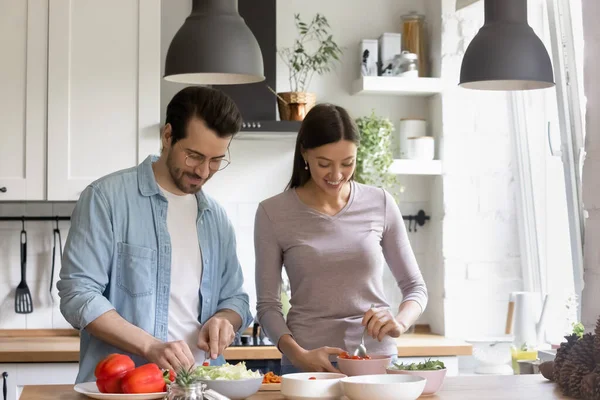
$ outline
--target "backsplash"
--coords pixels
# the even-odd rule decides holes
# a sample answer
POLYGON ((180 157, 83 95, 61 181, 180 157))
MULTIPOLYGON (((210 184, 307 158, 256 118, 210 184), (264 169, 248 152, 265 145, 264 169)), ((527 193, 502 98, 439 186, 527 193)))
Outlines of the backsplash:
MULTIPOLYGON (((253 234, 255 210, 261 200, 279 193, 284 189, 291 174, 291 164, 295 142, 292 138, 280 140, 234 140, 231 147, 232 164, 218 174, 205 186, 205 190, 225 207, 236 231, 238 253, 245 277, 245 287, 251 299, 251 311, 255 315, 256 299, 254 284, 254 257, 253 234)), ((20 280, 20 255, 19 236, 21 228, 21 221, 0 221, 0 329, 58 329, 71 327, 60 314, 56 285, 60 269, 60 261, 57 256, 51 297, 49 292, 54 222, 25 221, 25 226, 28 236, 27 261, 27 280, 34 302, 34 309, 32 314, 16 314, 14 310, 15 289, 20 280)), ((401 210, 403 214, 414 214, 421 209, 430 214, 429 198, 430 178, 402 176, 401 180, 406 189, 402 197, 401 210)), ((70 216, 75 203, 0 203, 0 216, 70 216)), ((410 240, 426 280, 435 270, 428 265, 429 227, 427 223, 415 233, 409 233, 410 240)), ((400 303, 401 295, 391 275, 386 268, 385 285, 388 298, 394 309, 400 303)), ((70 225, 69 221, 59 221, 64 246, 70 225)))
MULTIPOLYGON (((25 228, 27 235, 26 281, 31 293, 33 304, 33 312, 29 314, 16 314, 14 307, 15 290, 21 279, 20 272, 20 233, 23 222, 17 221, 0 221, 0 329, 45 329, 54 328, 58 329, 71 327, 62 316, 59 309, 59 299, 56 288, 56 282, 58 278, 61 264, 59 254, 56 258, 52 292, 50 293, 50 277, 52 264, 53 230, 56 226, 56 222, 25 221, 25 228)), ((0 203, 0 216, 70 216, 75 203, 0 203)), ((70 225, 69 221, 59 221, 59 225, 63 247, 67 236, 70 225)))

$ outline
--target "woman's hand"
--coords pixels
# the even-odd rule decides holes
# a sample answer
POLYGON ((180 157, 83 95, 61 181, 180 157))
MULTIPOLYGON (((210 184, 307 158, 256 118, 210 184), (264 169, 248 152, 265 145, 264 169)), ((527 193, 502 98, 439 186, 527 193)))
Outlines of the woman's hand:
POLYGON ((362 321, 362 325, 367 327, 367 331, 368 335, 381 342, 386 335, 396 338, 405 332, 407 328, 403 323, 398 322, 394 316, 388 308, 370 308, 365 314, 362 321))
POLYGON ((329 347, 325 346, 314 350, 304 350, 297 354, 291 361, 296 367, 306 372, 331 372, 340 373, 340 371, 333 366, 329 359, 329 355, 334 355, 341 354, 344 350, 337 348, 329 347))

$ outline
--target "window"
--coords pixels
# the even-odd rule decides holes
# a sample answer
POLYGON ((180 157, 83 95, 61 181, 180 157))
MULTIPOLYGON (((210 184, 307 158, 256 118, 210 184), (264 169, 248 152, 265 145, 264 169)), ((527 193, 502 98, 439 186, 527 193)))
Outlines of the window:
POLYGON ((569 314, 568 304, 573 295, 580 296, 582 288, 583 265, 582 244, 581 168, 583 145, 583 112, 585 105, 581 98, 583 33, 581 27, 581 0, 535 0, 529 2, 529 24, 543 41, 551 56, 555 73, 556 88, 525 92, 514 92, 512 96, 516 159, 518 163, 520 191, 519 206, 523 223, 520 229, 521 248, 523 257, 522 267, 525 290, 539 292, 542 296, 548 293, 551 314, 547 319, 547 340, 556 344, 570 328, 569 323, 578 317, 569 314), (571 15, 580 19, 573 21, 571 15))

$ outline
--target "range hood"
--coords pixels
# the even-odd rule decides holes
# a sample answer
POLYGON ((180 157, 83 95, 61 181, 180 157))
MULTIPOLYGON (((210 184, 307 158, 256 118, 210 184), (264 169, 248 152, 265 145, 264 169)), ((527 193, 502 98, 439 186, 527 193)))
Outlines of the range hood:
POLYGON ((261 82, 236 85, 212 85, 231 96, 240 109, 243 119, 242 132, 282 132, 297 133, 301 123, 297 121, 277 121, 278 115, 277 100, 275 96, 269 89, 269 87, 276 91, 276 62, 277 58, 276 25, 276 0, 238 0, 238 7, 239 13, 258 41, 263 57, 264 74, 265 80, 261 82))
POLYGON ((457 11, 470 5, 480 0, 456 0, 455 10, 457 11))

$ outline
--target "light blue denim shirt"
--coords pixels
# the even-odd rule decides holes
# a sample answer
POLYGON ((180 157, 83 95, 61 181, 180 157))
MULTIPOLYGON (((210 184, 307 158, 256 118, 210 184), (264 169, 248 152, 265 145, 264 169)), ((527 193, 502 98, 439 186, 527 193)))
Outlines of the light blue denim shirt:
MULTIPOLYGON (((57 283, 60 299, 60 310, 68 322, 81 332, 79 373, 75 382, 95 381, 94 370, 97 363, 111 352, 126 353, 88 334, 84 327, 106 312, 114 308, 123 318, 163 341, 167 341, 170 285, 171 246, 166 219, 168 202, 157 185, 151 165, 157 160, 157 156, 150 156, 138 166, 111 174, 94 182, 83 191, 71 217, 71 226, 64 250, 60 279, 57 283)), ((252 323, 248 296, 243 287, 243 275, 237 256, 234 230, 223 208, 200 190, 196 195, 198 202, 197 232, 203 263, 203 271, 199 294, 199 322, 204 324, 217 310, 230 309, 242 316, 243 323, 238 335, 252 323)), ((149 361, 140 357, 129 354, 138 366, 149 361)), ((221 364, 225 361, 221 355, 213 364, 221 364)))

